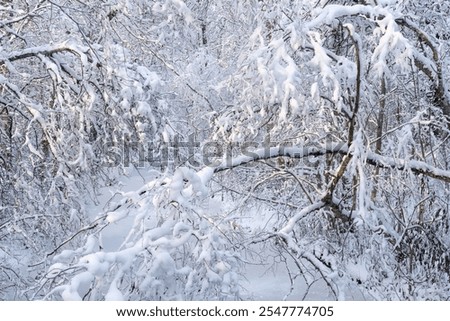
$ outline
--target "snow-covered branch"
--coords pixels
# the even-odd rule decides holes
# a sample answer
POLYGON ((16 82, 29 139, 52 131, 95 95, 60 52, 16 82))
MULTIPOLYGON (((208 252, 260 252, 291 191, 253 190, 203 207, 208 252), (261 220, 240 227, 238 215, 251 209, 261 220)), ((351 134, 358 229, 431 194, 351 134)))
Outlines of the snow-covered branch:
POLYGON ((5 59, 11 62, 32 57, 39 57, 39 55, 50 56, 57 53, 68 52, 78 56, 85 55, 89 49, 77 46, 67 41, 60 44, 52 45, 47 45, 36 47, 27 48, 19 51, 13 51, 6 54, 7 55, 0 56, 0 64, 4 64, 5 59))
MULTIPOLYGON (((232 169, 236 167, 262 160, 266 160, 279 157, 289 157, 295 159, 306 158, 312 156, 322 156, 328 154, 353 155, 346 143, 327 143, 327 144, 316 146, 294 147, 288 147, 282 146, 258 149, 237 157, 223 161, 220 165, 214 168, 214 172, 219 172, 232 169)), ((388 168, 400 170, 409 170, 414 173, 424 175, 439 180, 450 183, 450 171, 437 168, 432 166, 425 162, 416 160, 412 160, 396 159, 392 157, 381 155, 367 150, 366 158, 366 162, 371 165, 382 168, 388 168)))

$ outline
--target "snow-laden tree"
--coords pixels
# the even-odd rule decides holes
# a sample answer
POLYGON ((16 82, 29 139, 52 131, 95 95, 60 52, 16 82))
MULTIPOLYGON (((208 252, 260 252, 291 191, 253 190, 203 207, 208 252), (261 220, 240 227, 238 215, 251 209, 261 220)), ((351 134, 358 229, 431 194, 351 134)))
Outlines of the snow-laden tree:
POLYGON ((258 16, 265 23, 255 30, 248 45, 251 51, 242 62, 242 78, 234 77, 228 82, 236 94, 233 110, 220 116, 217 124, 218 137, 260 140, 270 135, 270 141, 301 147, 297 154, 290 150, 276 151, 265 158, 278 157, 278 164, 266 163, 258 166, 265 174, 258 171, 248 176, 249 168, 233 168, 233 178, 250 187, 236 189, 247 197, 250 190, 260 207, 264 197, 269 208, 273 208, 275 194, 279 219, 269 229, 259 242, 281 237, 277 247, 284 247, 301 270, 307 284, 315 282, 314 269, 325 280, 333 297, 342 298, 359 288, 362 294, 378 299, 399 299, 448 298, 448 264, 448 140, 449 96, 445 71, 448 65, 448 41, 443 27, 432 28, 430 24, 448 25, 448 18, 441 14, 447 3, 436 4, 431 10, 418 3, 385 2, 354 5, 325 3, 311 10, 277 2, 272 11, 267 9, 258 16), (276 12, 277 27, 267 24, 276 12), (279 156, 287 156, 281 162, 279 156))
MULTIPOLYGON (((312 287, 320 288, 324 298, 341 299, 354 296, 372 299, 447 299, 449 295, 449 132, 450 102, 448 88, 448 5, 446 1, 278 1, 117 1, 102 5, 95 2, 35 2, 40 15, 30 14, 32 5, 5 5, 12 14, 11 23, 3 24, 2 66, 9 73, 1 79, 6 96, 2 115, 4 134, 13 131, 11 155, 15 169, 5 170, 2 179, 9 184, 16 182, 7 176, 41 162, 46 166, 43 178, 30 181, 40 189, 25 189, 33 198, 16 197, 2 190, 6 200, 45 206, 53 199, 55 206, 76 210, 80 186, 96 186, 93 181, 103 170, 96 162, 109 155, 95 145, 117 146, 124 135, 131 141, 171 142, 175 136, 185 142, 191 136, 202 148, 189 149, 181 166, 167 170, 135 192, 123 193, 123 199, 106 205, 104 211, 90 224, 80 218, 79 229, 72 223, 67 233, 53 227, 68 219, 67 210, 50 225, 57 238, 48 238, 48 229, 41 230, 42 243, 54 243, 45 250, 48 257, 35 271, 50 263, 33 296, 51 299, 199 300, 244 298, 242 270, 249 264, 267 264, 270 258, 284 262, 293 287, 303 286, 306 299, 312 287), (116 249, 105 243, 104 232, 133 221, 124 242, 116 249), (40 35, 35 23, 23 26, 21 21, 38 20, 57 29, 40 35), (73 185, 70 202, 59 202, 57 196, 36 198, 64 191, 73 185), (64 189, 51 188, 60 179, 64 189), (66 37, 64 24, 74 29, 66 37), (50 25, 50 16, 59 23, 50 25)), ((7 222, 13 229, 26 215, 7 222)))
POLYGON ((88 197, 95 203, 97 187, 110 183, 109 167, 121 165, 124 141, 142 142, 150 138, 157 144, 166 127, 162 109, 165 105, 161 88, 163 84, 158 72, 137 47, 132 46, 119 37, 125 32, 112 23, 115 10, 127 10, 121 2, 105 4, 95 1, 1 1, 0 47, 0 107, 1 113, 0 152, 0 258, 0 296, 6 298, 23 298, 29 295, 22 291, 31 285, 44 267, 42 259, 85 225, 85 204, 88 197))
MULTIPOLYGON (((146 237, 148 245, 143 244, 141 238, 130 233, 125 245, 119 249, 125 251, 121 255, 103 256, 104 251, 96 252, 104 247, 101 238, 95 242, 95 237, 107 226, 127 216, 127 206, 121 207, 124 213, 117 215, 120 206, 110 205, 116 214, 101 216, 93 223, 84 227, 59 245, 51 252, 51 256, 87 231, 94 235, 89 246, 80 251, 65 251, 55 258, 65 264, 55 264, 44 280, 54 278, 58 280, 50 286, 55 286, 60 283, 59 276, 66 273, 79 272, 78 268, 72 269, 69 264, 81 253, 92 256, 85 261, 89 270, 76 278, 81 283, 71 282, 68 287, 57 286, 48 296, 61 292, 62 297, 68 299, 83 298, 87 299, 118 298, 138 299, 143 297, 159 299, 200 298, 237 298, 237 276, 235 270, 239 262, 227 248, 222 233, 210 229, 211 218, 194 207, 190 210, 196 217, 181 216, 171 202, 162 197, 154 207, 150 201, 142 214, 143 221, 139 219, 132 230, 150 231, 146 237), (111 283, 108 277, 102 278, 104 272, 117 279, 111 283), (83 293, 77 286, 86 286, 87 292, 83 293), (143 262, 135 261, 136 256, 143 257, 143 262), (206 273, 210 279, 203 278, 206 273), (133 243, 134 250, 130 251, 133 243)), ((161 138, 168 144, 176 134, 178 140, 193 136, 205 138, 205 119, 209 119, 214 111, 214 107, 222 103, 214 89, 205 87, 205 82, 216 83, 222 68, 217 61, 205 46, 209 42, 207 33, 216 28, 212 23, 207 30, 201 27, 200 20, 193 20, 192 12, 181 2, 173 1, 149 3, 143 0, 142 7, 136 7, 126 1, 111 10, 109 26, 121 40, 128 39, 122 50, 129 50, 134 55, 123 58, 123 62, 116 67, 128 66, 135 59, 142 60, 147 65, 154 65, 164 84, 157 92, 162 98, 155 110, 162 110, 166 124, 157 123, 155 127, 161 131, 161 138)), ((129 138, 128 143, 154 143, 157 137, 147 137, 143 139, 129 138)), ((199 2, 196 7, 201 12, 215 9, 199 2)), ((164 161, 164 153, 153 155, 160 161, 164 161)), ((142 122, 142 126, 148 126, 153 117, 142 122)), ((126 98, 129 93, 122 90, 119 95, 126 98)), ((186 170, 180 172, 181 177, 190 173, 186 170)), ((153 186, 165 185, 163 180, 153 186)), ((133 125, 140 119, 133 119, 133 125)), ((170 185, 175 189, 178 183, 170 185)), ((49 285, 44 282, 44 290, 49 285)), ((119 127, 113 123, 111 128, 119 127)), ((138 71, 145 68, 141 66, 138 71)))

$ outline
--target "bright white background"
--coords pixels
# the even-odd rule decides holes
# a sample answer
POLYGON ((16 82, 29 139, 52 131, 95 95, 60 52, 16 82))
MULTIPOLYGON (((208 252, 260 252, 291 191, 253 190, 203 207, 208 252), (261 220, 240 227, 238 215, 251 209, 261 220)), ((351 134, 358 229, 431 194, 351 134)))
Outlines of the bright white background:
POLYGON ((448 314, 450 303, 444 302, 311 302, 290 301, 286 302, 275 301, 231 302, 17 302, 0 302, 1 320, 34 320, 57 321, 84 320, 89 321, 100 320, 104 321, 119 320, 173 320, 177 319, 182 320, 255 320, 339 320, 345 321, 360 320, 444 320, 448 314), (249 317, 195 317, 190 318, 184 317, 118 317, 115 309, 148 309, 156 307, 163 308, 177 307, 182 308, 213 308, 217 306, 222 309, 240 309, 244 308, 250 311, 249 317), (306 316, 284 317, 280 316, 264 317, 258 317, 261 306, 305 306, 332 306, 335 314, 331 317, 318 317, 306 316))

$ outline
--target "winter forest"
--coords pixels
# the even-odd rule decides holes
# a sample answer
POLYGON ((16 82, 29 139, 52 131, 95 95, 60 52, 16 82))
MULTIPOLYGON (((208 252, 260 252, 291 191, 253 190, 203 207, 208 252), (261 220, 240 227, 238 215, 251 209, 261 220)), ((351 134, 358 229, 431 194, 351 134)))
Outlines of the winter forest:
POLYGON ((0 300, 449 300, 450 291, 450 2, 446 0, 103 0, 0 0, 0 300))

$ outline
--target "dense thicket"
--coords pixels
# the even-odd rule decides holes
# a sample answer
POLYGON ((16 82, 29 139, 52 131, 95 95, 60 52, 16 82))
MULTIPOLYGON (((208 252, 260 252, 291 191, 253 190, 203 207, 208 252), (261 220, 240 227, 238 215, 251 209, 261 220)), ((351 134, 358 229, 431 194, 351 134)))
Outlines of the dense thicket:
POLYGON ((7 299, 62 299, 191 300, 248 298, 242 286, 243 273, 250 265, 284 261, 293 289, 300 286, 306 299, 311 288, 318 288, 324 299, 366 298, 371 299, 448 299, 450 270, 449 233, 450 168, 449 121, 450 114, 449 71, 449 4, 445 1, 300 1, 116 0, 106 1, 21 0, 0 2, 0 297, 7 299), (158 174, 139 190, 123 194, 123 198, 104 205, 104 211, 94 219, 86 215, 87 203, 96 203, 99 189, 115 191, 116 178, 130 165, 144 167, 158 174), (119 248, 105 243, 104 232, 115 228, 127 235, 119 248))

